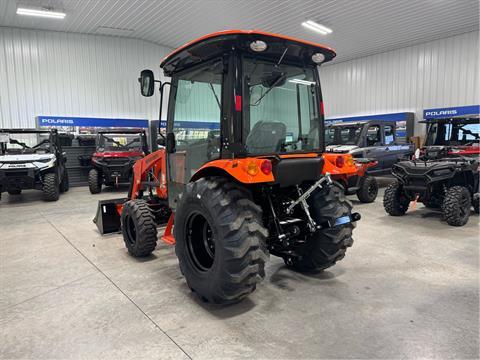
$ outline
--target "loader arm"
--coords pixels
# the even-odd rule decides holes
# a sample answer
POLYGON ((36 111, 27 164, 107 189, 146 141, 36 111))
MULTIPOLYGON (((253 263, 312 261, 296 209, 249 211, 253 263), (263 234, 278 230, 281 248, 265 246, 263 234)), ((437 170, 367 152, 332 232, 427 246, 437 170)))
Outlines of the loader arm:
POLYGON ((128 197, 131 200, 138 198, 143 191, 150 187, 154 188, 158 197, 162 199, 167 199, 166 159, 166 154, 165 149, 160 149, 135 162, 133 169, 133 177, 128 197), (149 179, 149 174, 151 175, 149 179))

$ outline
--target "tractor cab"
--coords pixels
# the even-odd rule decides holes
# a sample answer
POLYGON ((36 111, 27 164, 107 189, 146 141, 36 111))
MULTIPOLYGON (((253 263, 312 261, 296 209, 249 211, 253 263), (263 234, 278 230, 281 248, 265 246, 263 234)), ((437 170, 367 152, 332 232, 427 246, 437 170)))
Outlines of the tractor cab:
MULTIPOLYGON (((294 181, 313 180, 320 174, 322 158, 316 155, 323 153, 323 105, 317 66, 334 58, 335 53, 331 48, 287 37, 255 31, 226 31, 205 36, 176 50, 160 63, 166 75, 171 77, 171 84, 168 111, 166 148, 168 155, 169 202, 171 207, 175 208, 178 196, 189 182, 205 175, 229 174, 236 178, 240 175, 245 183, 276 182, 286 187, 294 181), (290 157, 301 158, 305 161, 289 161, 290 157)), ((140 77, 142 93, 147 96, 153 95, 153 72, 144 71, 140 77)))

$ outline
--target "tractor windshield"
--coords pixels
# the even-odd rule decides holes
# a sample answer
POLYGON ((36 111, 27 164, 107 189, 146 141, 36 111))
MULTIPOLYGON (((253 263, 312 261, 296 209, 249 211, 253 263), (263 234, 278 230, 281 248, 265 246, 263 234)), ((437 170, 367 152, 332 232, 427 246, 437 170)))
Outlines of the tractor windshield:
POLYGON ((477 144, 478 146, 480 139, 479 135, 480 129, 480 124, 478 119, 472 119, 463 121, 459 120, 445 121, 434 122, 429 125, 427 133, 426 145, 440 145, 461 146, 465 146, 477 144))
POLYGON ((325 141, 326 145, 355 145, 358 143, 362 127, 361 125, 345 125, 341 126, 332 126, 327 128, 325 132, 325 141))
POLYGON ((319 149, 319 123, 316 69, 312 67, 303 67, 284 64, 278 64, 251 58, 244 58, 243 72, 244 76, 244 101, 243 105, 245 146, 248 153, 253 154, 267 154, 314 151, 319 149))

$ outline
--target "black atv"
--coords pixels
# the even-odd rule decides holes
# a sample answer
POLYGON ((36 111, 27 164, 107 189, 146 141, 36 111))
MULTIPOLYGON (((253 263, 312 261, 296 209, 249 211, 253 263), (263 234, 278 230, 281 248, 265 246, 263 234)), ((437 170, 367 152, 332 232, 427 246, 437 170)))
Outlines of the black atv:
POLYGON ((444 218, 449 225, 456 226, 462 226, 467 223, 473 206, 475 213, 479 214, 479 157, 480 153, 479 134, 480 123, 478 118, 455 118, 451 119, 438 119, 429 121, 425 147, 418 151, 414 160, 399 162, 392 167, 392 173, 397 180, 386 188, 383 202, 386 212, 393 216, 400 216, 405 214, 411 201, 421 201, 426 207, 441 209, 444 218))
POLYGON ((66 169, 66 155, 62 150, 59 135, 56 130, 20 129, 0 129, 0 193, 7 192, 11 195, 19 195, 23 189, 42 189, 45 201, 57 201, 60 193, 68 191, 69 187, 68 173, 66 169))
POLYGON ((90 170, 88 179, 90 192, 93 194, 101 193, 102 185, 111 186, 117 185, 120 183, 125 183, 130 182, 133 164, 148 153, 147 137, 145 131, 141 130, 111 130, 99 132, 97 138, 96 152, 92 155, 92 163, 93 169, 90 170))

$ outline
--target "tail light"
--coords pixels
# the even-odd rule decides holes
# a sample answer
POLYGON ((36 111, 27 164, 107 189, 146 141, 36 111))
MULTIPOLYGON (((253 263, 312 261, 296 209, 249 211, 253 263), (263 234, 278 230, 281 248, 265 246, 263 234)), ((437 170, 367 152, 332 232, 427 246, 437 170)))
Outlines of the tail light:
POLYGON ((248 163, 246 171, 250 176, 254 176, 258 174, 259 169, 257 163, 252 161, 248 163))
POLYGON ((272 171, 272 164, 270 160, 264 160, 261 164, 260 169, 265 175, 269 175, 272 171))
POLYGON ((335 162, 335 164, 338 168, 342 168, 345 164, 345 160, 343 156, 337 156, 335 162))

